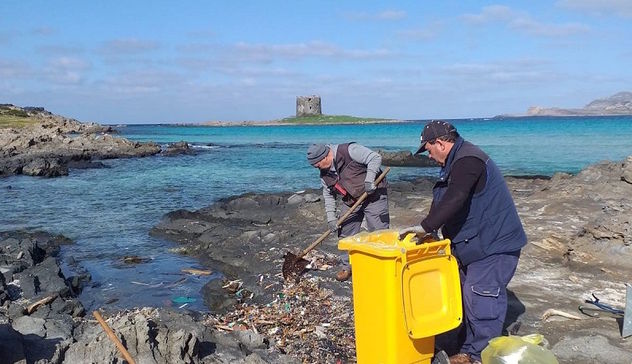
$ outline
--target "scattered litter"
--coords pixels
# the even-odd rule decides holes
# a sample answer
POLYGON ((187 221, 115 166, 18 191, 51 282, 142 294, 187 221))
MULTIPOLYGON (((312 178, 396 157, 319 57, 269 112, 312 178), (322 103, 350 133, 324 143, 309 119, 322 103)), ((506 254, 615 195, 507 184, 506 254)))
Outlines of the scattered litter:
POLYGON ((559 316, 571 319, 577 320, 581 320, 581 316, 580 318, 579 316, 555 309, 547 309, 543 314, 541 318, 542 321, 547 321, 548 318, 552 316, 559 316))
POLYGON ((214 272, 210 270, 203 270, 191 268, 185 268, 181 270, 182 272, 187 273, 194 275, 210 275, 214 272))
POLYGON ((123 262, 127 264, 137 264, 146 262, 150 259, 146 258, 144 258, 137 256, 124 256, 123 258, 123 262))
POLYGON ((183 277, 167 285, 166 288, 172 288, 178 285, 179 285, 187 280, 187 277, 183 277))
POLYGON ((238 279, 239 280, 226 281, 226 283, 221 287, 225 289, 226 289, 231 292, 236 292, 240 289, 243 284, 243 282, 242 281, 238 279))
POLYGON ((176 304, 191 303, 195 302, 196 300, 195 298, 191 297, 182 296, 172 297, 171 301, 176 304))
MULTIPOLYGON (((231 312, 220 315, 209 315, 207 324, 223 331, 251 330, 255 332, 265 333, 281 352, 291 355, 306 363, 323 362, 331 363, 342 362, 356 362, 353 315, 340 312, 352 312, 353 302, 349 297, 335 296, 331 290, 319 286, 320 279, 316 277, 301 280, 298 284, 286 284, 282 291, 278 292, 274 301, 260 306, 250 302, 238 304, 231 312)), ((231 284, 236 285, 235 281, 225 283, 226 288, 231 284)))

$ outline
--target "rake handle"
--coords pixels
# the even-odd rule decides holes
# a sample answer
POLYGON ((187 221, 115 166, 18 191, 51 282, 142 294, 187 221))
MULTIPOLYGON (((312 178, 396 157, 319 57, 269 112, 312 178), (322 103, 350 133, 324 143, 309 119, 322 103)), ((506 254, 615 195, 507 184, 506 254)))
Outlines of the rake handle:
POLYGON ((93 314, 106 333, 109 338, 116 346, 126 361, 130 364, 135 364, 134 360, 126 349, 114 333, 107 324, 101 315, 98 311, 93 311, 93 314))
MULTIPOLYGON (((340 226, 355 210, 359 205, 363 203, 368 196, 368 192, 364 192, 352 206, 348 210, 344 215, 337 220, 337 226, 340 226)), ((310 245, 299 254, 296 258, 297 260, 301 258, 311 251, 331 234, 331 230, 327 230, 317 239, 310 245)), ((378 177, 374 182, 376 186, 383 180, 390 170, 390 167, 386 167, 382 173, 378 177)))

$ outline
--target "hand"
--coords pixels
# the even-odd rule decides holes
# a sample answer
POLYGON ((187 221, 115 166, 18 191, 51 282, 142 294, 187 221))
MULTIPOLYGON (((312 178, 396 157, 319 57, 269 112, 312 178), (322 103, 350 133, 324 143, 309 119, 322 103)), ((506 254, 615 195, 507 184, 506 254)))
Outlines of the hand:
POLYGON ((370 194, 374 193, 376 189, 376 185, 372 182, 364 181, 365 192, 370 195, 370 194))
POLYGON ((338 228, 337 221, 335 220, 330 220, 329 222, 328 220, 328 225, 331 232, 331 233, 336 234, 338 233, 339 226, 338 228))
POLYGON ((403 239, 406 235, 410 234, 414 234, 418 236, 423 235, 426 233, 422 226, 418 225, 416 225, 399 230, 399 240, 403 239))

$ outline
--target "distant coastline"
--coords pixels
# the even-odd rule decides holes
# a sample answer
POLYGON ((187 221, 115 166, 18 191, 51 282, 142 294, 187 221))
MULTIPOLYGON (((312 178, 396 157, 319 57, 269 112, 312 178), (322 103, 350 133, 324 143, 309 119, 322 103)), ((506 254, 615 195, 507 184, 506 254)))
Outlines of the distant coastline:
MULTIPOLYGON (((575 116, 627 116, 632 115, 632 92, 627 92, 623 91, 603 99, 597 99, 592 101, 582 108, 569 108, 532 106, 527 111, 526 116, 548 116, 552 117, 575 116)), ((500 115, 497 117, 512 117, 512 115, 500 115)))
POLYGON ((251 121, 238 121, 234 122, 220 121, 213 121, 194 123, 172 123, 167 125, 184 126, 272 126, 295 125, 335 125, 358 124, 400 123, 407 122, 409 120, 372 118, 357 117, 344 115, 321 115, 317 116, 298 118, 293 117, 273 120, 251 121))

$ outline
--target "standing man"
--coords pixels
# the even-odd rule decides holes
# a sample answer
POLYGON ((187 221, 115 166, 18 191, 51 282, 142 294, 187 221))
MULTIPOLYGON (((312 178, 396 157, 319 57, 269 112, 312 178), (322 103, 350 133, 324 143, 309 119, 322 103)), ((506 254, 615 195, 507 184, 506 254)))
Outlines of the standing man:
MULTIPOLYGON (((321 144, 312 144, 307 151, 307 158, 312 167, 319 168, 327 221, 330 229, 338 237, 347 237, 360 232, 363 219, 366 219, 367 230, 388 229, 390 220, 388 208, 387 183, 384 178, 376 187, 374 182, 380 172, 382 158, 379 154, 359 144, 352 142, 351 143, 327 145, 321 144), (365 201, 339 226, 337 225, 336 208, 336 197, 340 196, 343 203, 341 209, 341 215, 345 214, 348 210, 365 191, 369 194, 365 201)), ((350 266, 346 265, 337 275, 336 279, 340 281, 347 280, 351 274, 350 266)))
POLYGON ((459 262, 465 319, 461 329, 459 353, 450 357, 450 364, 480 363, 482 350, 487 346, 489 340, 501 335, 507 308, 507 286, 515 272, 522 247, 526 245, 527 238, 509 190, 498 167, 481 149, 461 137, 454 126, 444 121, 431 121, 422 129, 421 144, 416 154, 429 151, 429 157, 439 163, 441 167, 439 178, 433 189, 433 199, 429 213, 418 226, 403 229, 400 234, 442 231, 443 237, 451 239, 452 252, 459 262))

